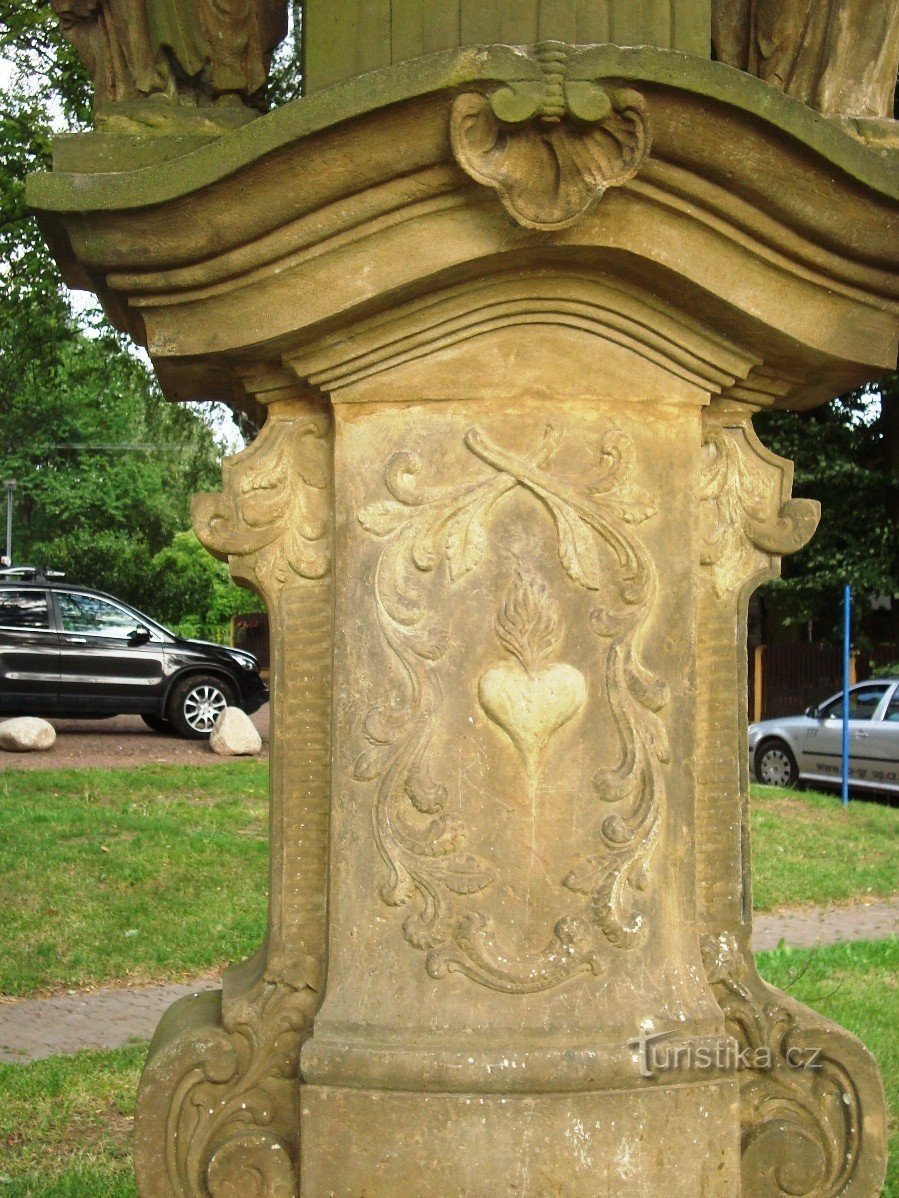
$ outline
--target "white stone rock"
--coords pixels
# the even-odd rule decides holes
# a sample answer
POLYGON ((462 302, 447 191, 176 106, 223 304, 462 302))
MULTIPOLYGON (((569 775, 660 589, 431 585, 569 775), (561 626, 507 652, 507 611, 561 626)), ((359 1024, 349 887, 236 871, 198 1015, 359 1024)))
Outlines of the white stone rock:
POLYGON ((210 748, 219 755, 232 755, 236 756, 257 755, 262 750, 262 738, 247 714, 238 708, 229 706, 219 715, 209 739, 210 748))
POLYGON ((52 725, 44 719, 29 717, 19 717, 0 722, 0 749, 12 752, 23 752, 46 751, 52 747, 56 739, 56 732, 52 725))

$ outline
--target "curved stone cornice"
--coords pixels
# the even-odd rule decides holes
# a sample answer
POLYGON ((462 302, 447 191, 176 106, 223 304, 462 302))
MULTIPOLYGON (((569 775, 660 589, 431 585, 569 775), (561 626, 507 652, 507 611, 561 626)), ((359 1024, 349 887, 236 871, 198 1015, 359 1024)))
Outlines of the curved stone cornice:
MULTIPOLYGON (((566 47, 554 43, 523 50, 500 46, 440 55, 365 77, 365 101, 348 85, 302 100, 190 154, 138 172, 35 176, 30 194, 71 283, 96 290, 116 322, 147 346, 170 396, 235 398, 221 390, 231 362, 252 360, 273 366, 303 357, 337 330, 357 329, 387 309, 514 270, 588 275, 638 287, 676 309, 745 358, 746 370, 706 390, 801 407, 819 401, 894 367, 899 309, 899 245, 893 157, 865 147, 800 104, 729 68, 670 52, 566 47), (827 196, 827 221, 820 219, 820 196, 827 196)), ((538 299, 531 323, 553 320, 558 312, 538 299)))
MULTIPOLYGON (((523 49, 495 45, 438 53, 381 70, 333 87, 283 106, 262 118, 167 164, 163 172, 156 165, 118 173, 52 172, 31 176, 28 197, 33 208, 49 212, 115 211, 166 203, 211 185, 312 134, 397 103, 460 88, 474 83, 533 86, 541 81, 540 65, 523 49)), ((836 123, 830 122, 804 105, 738 70, 679 52, 648 47, 627 48, 607 45, 591 47, 581 73, 591 79, 616 79, 673 87, 699 99, 713 100, 764 122, 772 131, 787 134, 867 188, 899 199, 899 155, 866 147, 836 123)))

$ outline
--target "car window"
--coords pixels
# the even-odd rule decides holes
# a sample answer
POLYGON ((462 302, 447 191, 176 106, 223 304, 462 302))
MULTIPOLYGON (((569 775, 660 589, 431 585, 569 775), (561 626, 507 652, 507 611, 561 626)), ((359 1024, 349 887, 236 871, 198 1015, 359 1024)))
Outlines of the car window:
POLYGON ((57 593, 63 630, 70 633, 89 633, 125 639, 139 626, 139 622, 134 615, 105 600, 89 595, 66 593, 57 593))
POLYGON ((16 628, 49 629, 49 616, 48 605, 45 592, 23 590, 21 591, 0 591, 0 626, 7 628, 16 628))
POLYGON ((899 688, 897 688, 890 700, 883 717, 885 721, 894 722, 899 722, 899 688))
MULTIPOLYGON (((872 684, 857 687, 849 691, 849 718, 855 720, 870 720, 888 688, 888 684, 872 684)), ((830 719, 842 719, 842 695, 839 695, 819 710, 819 717, 830 719)))

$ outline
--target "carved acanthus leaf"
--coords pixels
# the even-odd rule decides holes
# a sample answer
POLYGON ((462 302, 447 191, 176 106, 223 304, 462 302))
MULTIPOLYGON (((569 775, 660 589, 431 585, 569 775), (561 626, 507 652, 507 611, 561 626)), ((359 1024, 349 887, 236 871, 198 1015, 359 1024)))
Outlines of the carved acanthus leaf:
POLYGON ((224 492, 220 495, 195 496, 191 515, 198 537, 213 554, 228 559, 235 575, 255 581, 263 592, 270 596, 292 578, 319 579, 330 571, 330 463, 329 422, 324 415, 304 413, 296 416, 270 417, 253 446, 224 463, 224 492))
POLYGON ((772 565, 773 559, 799 550, 812 538, 821 510, 816 501, 785 498, 784 493, 789 480, 790 463, 762 449, 747 420, 728 425, 715 424, 710 418, 705 430, 700 490, 701 508, 701 564, 710 567, 713 590, 719 599, 734 593, 772 565))
POLYGON ((296 1131, 298 1120, 298 1080, 300 1047, 311 1027, 321 988, 321 965, 311 957, 301 957, 273 976, 259 976, 246 992, 227 1003, 224 1018, 212 992, 181 1001, 197 1007, 181 1021, 177 1038, 151 1060, 141 1081, 137 1109, 138 1133, 135 1161, 141 1193, 151 1198, 246 1198, 297 1198, 296 1131))
POLYGON ((702 937, 702 951, 707 977, 724 1015, 727 1029, 740 1046, 742 1193, 748 1198, 836 1198, 851 1194, 879 1194, 885 1161, 884 1145, 875 1128, 884 1124, 882 1095, 875 1066, 862 1045, 849 1034, 762 981, 753 962, 742 953, 734 935, 727 931, 702 937))
POLYGON ((651 139, 642 96, 633 89, 603 84, 589 77, 578 77, 579 56, 562 43, 549 42, 538 45, 533 52, 543 78, 505 85, 490 95, 468 92, 456 98, 451 115, 451 143, 458 164, 476 181, 496 191, 509 214, 524 227, 547 231, 568 227, 581 219, 609 187, 620 185, 634 177, 649 155, 651 139))
MULTIPOLYGON (((668 699, 667 689, 642 666, 636 640, 651 611, 657 585, 652 561, 628 527, 648 518, 654 510, 632 481, 633 449, 620 432, 611 432, 603 443, 600 467, 588 486, 571 481, 545 467, 560 439, 551 426, 535 451, 520 456, 498 447, 477 427, 465 434, 464 445, 491 470, 488 475, 445 488, 417 487, 420 461, 408 454, 395 454, 385 472, 390 499, 371 504, 357 515, 363 528, 384 544, 374 575, 377 612, 384 639, 399 666, 394 689, 370 710, 363 726, 367 746, 356 761, 355 778, 378 783, 374 821, 378 847, 389 873, 382 897, 393 906, 416 904, 403 926, 407 941, 428 952, 427 969, 436 978, 454 970, 504 993, 542 992, 582 972, 600 973, 602 940, 629 949, 646 935, 643 916, 631 910, 632 890, 645 888, 648 865, 658 840, 664 787, 659 764, 667 758, 667 739, 657 712, 668 699), (611 643, 605 655, 606 688, 621 746, 621 762, 593 779, 600 799, 617 807, 599 823, 595 853, 559 881, 589 899, 587 913, 561 917, 546 948, 533 953, 508 946, 484 910, 458 910, 455 896, 475 896, 495 880, 491 866, 464 848, 467 834, 460 820, 445 813, 448 789, 430 777, 427 764, 431 739, 440 716, 443 691, 434 667, 447 651, 447 634, 432 616, 432 576, 446 564, 438 585, 448 586, 478 565, 489 544, 488 517, 502 498, 520 486, 540 500, 556 527, 561 566, 577 586, 603 595, 603 607, 592 612, 591 630, 611 643)), ((521 753, 531 785, 545 744, 586 702, 587 686, 581 671, 565 663, 542 665, 561 642, 561 626, 542 584, 521 578, 510 588, 496 625, 500 642, 516 661, 497 664, 480 678, 479 697, 485 712, 521 753)))

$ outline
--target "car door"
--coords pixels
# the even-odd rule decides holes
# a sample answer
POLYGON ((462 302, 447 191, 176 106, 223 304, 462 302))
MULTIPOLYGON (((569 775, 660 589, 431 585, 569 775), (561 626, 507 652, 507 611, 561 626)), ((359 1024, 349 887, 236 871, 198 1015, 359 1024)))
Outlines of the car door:
POLYGON ((57 591, 54 596, 59 618, 60 634, 60 668, 59 701, 60 710, 74 713, 82 710, 86 714, 155 711, 165 688, 163 642, 156 632, 150 632, 150 639, 143 643, 135 643, 134 632, 143 626, 137 613, 100 596, 70 591, 57 591))
POLYGON ((882 786, 894 789, 899 788, 899 685, 891 692, 872 720, 856 731, 852 751, 853 757, 857 759, 855 775, 859 781, 874 786, 882 786))
POLYGON ((57 709, 59 682, 59 636, 53 625, 51 608, 47 592, 40 588, 0 589, 0 711, 10 714, 50 714, 57 709))
MULTIPOLYGON (((842 776, 842 693, 820 707, 814 726, 810 728, 805 740, 805 759, 800 772, 821 778, 838 779, 842 776)), ((849 693, 849 779, 863 780, 858 770, 867 768, 859 763, 859 750, 864 747, 873 718, 879 711, 891 684, 879 682, 870 682, 851 687, 849 693)))

